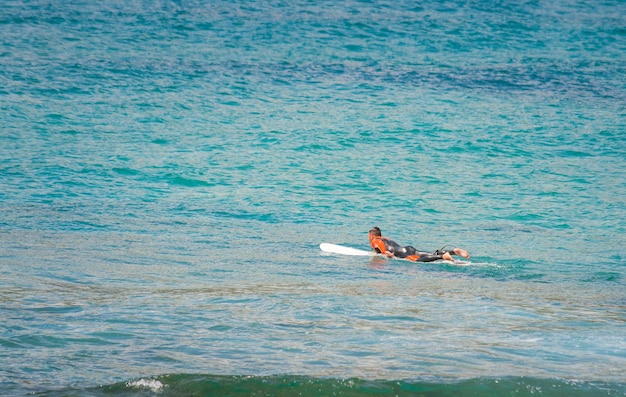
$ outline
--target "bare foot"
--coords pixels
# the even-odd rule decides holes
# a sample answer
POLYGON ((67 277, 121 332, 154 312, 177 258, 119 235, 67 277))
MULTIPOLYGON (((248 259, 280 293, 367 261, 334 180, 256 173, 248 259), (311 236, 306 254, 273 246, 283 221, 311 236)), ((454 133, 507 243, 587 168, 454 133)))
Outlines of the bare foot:
POLYGON ((465 258, 469 258, 470 256, 468 252, 467 251, 460 248, 455 248, 453 251, 455 254, 461 256, 465 258))
POLYGON ((450 253, 447 252, 442 255, 442 259, 450 261, 454 261, 454 260, 450 254, 450 253))

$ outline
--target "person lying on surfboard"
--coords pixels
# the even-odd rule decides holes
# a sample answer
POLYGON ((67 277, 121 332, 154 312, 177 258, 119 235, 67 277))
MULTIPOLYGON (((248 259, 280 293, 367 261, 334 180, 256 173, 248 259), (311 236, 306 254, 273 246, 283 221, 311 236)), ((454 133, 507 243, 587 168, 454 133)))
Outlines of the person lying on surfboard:
POLYGON ((429 262, 443 259, 453 261, 452 255, 457 255, 466 258, 470 258, 469 254, 466 250, 459 248, 455 248, 452 250, 438 250, 433 253, 418 250, 411 246, 401 246, 389 238, 382 236, 381 229, 377 227, 373 227, 368 233, 369 242, 374 251, 390 258, 394 257, 406 259, 418 262, 429 262))

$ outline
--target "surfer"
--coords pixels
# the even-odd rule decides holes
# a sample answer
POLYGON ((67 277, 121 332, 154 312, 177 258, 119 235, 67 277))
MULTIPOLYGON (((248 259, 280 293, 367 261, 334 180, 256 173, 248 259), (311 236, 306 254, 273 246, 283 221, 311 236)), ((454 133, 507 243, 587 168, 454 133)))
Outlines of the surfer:
POLYGON ((382 236, 381 229, 376 226, 369 230, 368 236, 371 246, 376 252, 384 255, 390 258, 393 257, 402 258, 418 262, 429 262, 442 259, 445 260, 453 261, 452 255, 457 255, 466 258, 470 257, 466 250, 459 248, 455 248, 451 250, 438 250, 433 253, 418 250, 411 246, 401 246, 389 238, 382 236))

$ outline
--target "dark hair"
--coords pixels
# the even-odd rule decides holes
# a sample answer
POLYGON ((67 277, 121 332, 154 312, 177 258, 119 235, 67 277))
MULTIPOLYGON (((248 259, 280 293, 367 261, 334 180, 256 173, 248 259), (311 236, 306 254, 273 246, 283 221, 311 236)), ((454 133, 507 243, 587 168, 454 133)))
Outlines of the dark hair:
POLYGON ((374 227, 369 230, 369 233, 371 233, 378 236, 382 236, 381 229, 378 227, 374 227))

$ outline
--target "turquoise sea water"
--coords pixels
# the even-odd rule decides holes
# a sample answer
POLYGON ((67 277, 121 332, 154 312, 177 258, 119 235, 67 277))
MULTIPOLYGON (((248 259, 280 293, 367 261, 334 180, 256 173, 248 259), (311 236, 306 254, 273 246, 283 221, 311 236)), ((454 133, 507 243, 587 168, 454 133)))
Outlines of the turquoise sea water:
POLYGON ((621 396, 626 395, 626 180, 626 4, 622 1, 306 1, 0 1, 0 395, 72 395, 398 396, 621 396), (432 251, 450 243, 466 248, 473 256, 467 265, 429 264, 321 254, 319 246, 323 241, 367 250, 367 229, 376 225, 396 241, 432 251))

